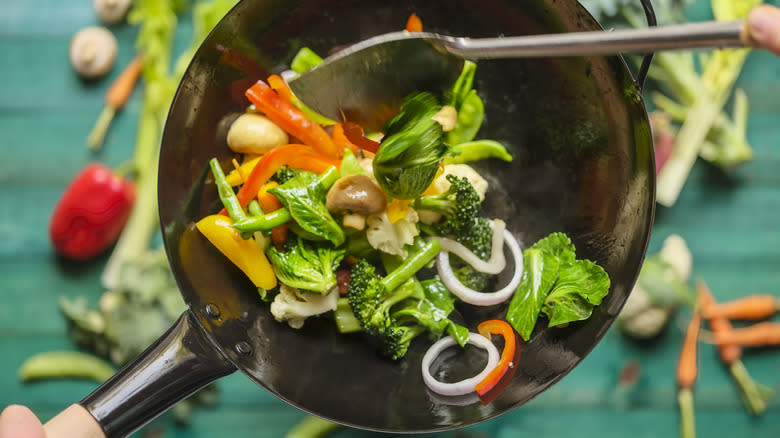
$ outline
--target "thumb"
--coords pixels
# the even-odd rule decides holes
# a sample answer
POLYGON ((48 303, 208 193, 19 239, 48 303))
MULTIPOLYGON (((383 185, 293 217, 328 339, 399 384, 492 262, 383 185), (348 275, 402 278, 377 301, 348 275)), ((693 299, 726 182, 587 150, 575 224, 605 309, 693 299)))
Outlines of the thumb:
POLYGON ((756 42, 762 47, 780 56, 780 9, 769 5, 761 5, 754 8, 747 17, 747 27, 750 38, 756 42))
POLYGON ((45 438, 44 430, 40 421, 29 408, 19 405, 8 405, 0 415, 0 438, 45 438))

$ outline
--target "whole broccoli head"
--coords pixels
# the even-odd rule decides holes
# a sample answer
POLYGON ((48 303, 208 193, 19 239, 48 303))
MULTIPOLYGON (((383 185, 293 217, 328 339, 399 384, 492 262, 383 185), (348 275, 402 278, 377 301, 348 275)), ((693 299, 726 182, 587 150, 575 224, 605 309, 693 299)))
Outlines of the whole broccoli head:
POLYGON ((450 183, 449 189, 442 193, 434 195, 423 196, 415 200, 414 207, 418 210, 432 211, 443 215, 442 219, 433 225, 437 231, 444 235, 459 235, 472 227, 481 206, 479 195, 466 177, 460 178, 456 176, 447 174, 446 178, 450 183))

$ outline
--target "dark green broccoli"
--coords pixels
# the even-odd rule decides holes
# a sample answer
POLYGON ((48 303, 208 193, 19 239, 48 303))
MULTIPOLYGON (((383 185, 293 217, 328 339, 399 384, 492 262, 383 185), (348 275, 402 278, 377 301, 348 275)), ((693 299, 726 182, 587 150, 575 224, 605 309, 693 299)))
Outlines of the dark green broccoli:
POLYGON ((363 331, 377 342, 383 354, 393 359, 398 359, 404 356, 413 338, 421 333, 425 332, 427 328, 418 324, 404 324, 392 318, 392 307, 411 297, 419 301, 424 298, 424 293, 419 283, 412 277, 439 253, 441 246, 439 241, 434 239, 425 244, 421 248, 385 277, 378 276, 372 264, 364 260, 359 260, 351 270, 347 295, 348 302, 363 331))
POLYGON ((480 197, 466 177, 462 178, 449 174, 445 177, 451 184, 448 190, 439 194, 419 197, 414 204, 415 209, 431 211, 441 214, 443 219, 433 225, 441 235, 458 235, 469 229, 474 223, 475 218, 481 206, 480 197))
MULTIPOLYGON (((493 232, 488 218, 478 217, 474 221, 471 227, 455 236, 455 240, 462 244, 481 259, 486 261, 490 258, 492 250, 492 242, 493 232)), ((486 291, 492 284, 495 276, 477 271, 461 259, 453 254, 450 254, 450 263, 455 275, 465 286, 478 291, 486 291)))
POLYGON ((299 174, 300 172, 294 169, 287 165, 283 165, 274 175, 272 178, 275 181, 280 185, 285 183, 291 179, 299 174))

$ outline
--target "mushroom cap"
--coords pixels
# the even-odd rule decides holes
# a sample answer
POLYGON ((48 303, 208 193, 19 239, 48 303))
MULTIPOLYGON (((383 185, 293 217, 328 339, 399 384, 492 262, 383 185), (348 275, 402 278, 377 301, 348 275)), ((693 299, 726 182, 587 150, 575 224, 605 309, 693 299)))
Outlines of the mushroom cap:
POLYGON ((366 215, 378 214, 384 210, 387 204, 387 199, 385 193, 377 183, 369 176, 362 174, 356 174, 343 177, 337 180, 328 192, 326 199, 326 206, 328 210, 334 213, 343 213, 348 212, 366 215))
POLYGON ((89 26, 78 31, 71 39, 69 50, 69 55, 71 63, 75 71, 84 78, 93 79, 103 76, 110 72, 114 65, 116 60, 118 49, 118 44, 115 36, 107 28, 96 26, 89 26))
POLYGON ((93 7, 100 20, 104 23, 110 25, 117 24, 124 19, 132 3, 132 0, 93 0, 93 7))

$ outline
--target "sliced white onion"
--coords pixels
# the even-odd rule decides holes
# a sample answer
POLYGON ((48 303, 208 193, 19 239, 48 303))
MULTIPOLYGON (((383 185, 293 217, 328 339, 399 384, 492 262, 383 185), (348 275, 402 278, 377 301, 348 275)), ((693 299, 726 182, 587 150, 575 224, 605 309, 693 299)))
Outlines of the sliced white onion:
POLYGON ((487 363, 484 369, 478 374, 472 377, 453 383, 448 383, 442 382, 434 378, 430 371, 431 364, 443 351, 452 346, 457 345, 456 340, 451 336, 447 336, 434 343, 426 352, 422 360, 422 374, 424 382, 429 389, 436 393, 447 396, 457 396, 467 394, 475 391, 475 386, 485 378, 498 364, 500 355, 496 346, 488 339, 477 333, 470 333, 468 339, 468 343, 476 346, 487 351, 488 355, 487 363))
POLYGON ((505 222, 499 219, 491 220, 491 227, 493 232, 491 254, 489 260, 485 261, 479 257, 463 245, 455 240, 443 237, 438 238, 441 244, 443 252, 449 252, 453 253, 470 265, 477 271, 489 274, 497 274, 504 270, 506 263, 503 251, 503 243, 505 227, 505 222))
MULTIPOLYGON (((508 284, 499 290, 494 292, 480 292, 467 287, 460 282, 455 275, 451 267, 449 260, 449 254, 444 251, 440 252, 437 256, 437 271, 442 281, 449 290, 456 296, 464 302, 475 305, 486 306, 497 304, 507 300, 514 292, 520 283, 523 271, 523 255, 518 243, 512 234, 508 230, 504 230, 504 242, 509 248, 514 259, 515 270, 512 277, 508 284)), ((503 247, 499 249, 503 252, 503 247)))

